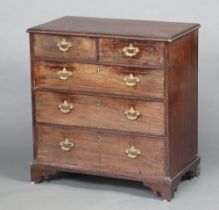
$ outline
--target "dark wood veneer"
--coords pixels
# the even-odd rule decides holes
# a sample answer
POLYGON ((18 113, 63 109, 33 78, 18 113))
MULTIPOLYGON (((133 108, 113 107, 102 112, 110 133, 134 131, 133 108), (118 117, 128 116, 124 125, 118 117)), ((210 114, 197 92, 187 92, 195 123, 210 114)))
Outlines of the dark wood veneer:
POLYGON ((38 147, 37 158, 38 161, 43 162, 61 164, 78 167, 82 168, 82 167, 99 171, 115 171, 132 175, 136 177, 141 176, 157 175, 161 176, 165 174, 164 165, 164 141, 160 139, 154 140, 153 138, 115 134, 97 131, 74 129, 68 127, 62 128, 57 128, 45 126, 37 126, 37 132, 40 134, 37 142, 38 147), (125 154, 125 150, 131 146, 132 145, 144 152, 140 157, 131 161, 125 154), (72 142, 74 142, 75 146, 71 151, 67 152, 60 150, 59 143, 63 138, 67 138, 72 142))
POLYGON ((122 40, 108 39, 104 38, 106 39, 100 39, 99 42, 99 60, 101 63, 112 64, 116 63, 117 64, 127 64, 130 66, 140 66, 138 65, 147 66, 152 66, 156 67, 157 66, 161 68, 163 67, 164 59, 164 43, 160 42, 143 42, 145 43, 128 40, 122 40), (132 57, 128 57, 124 56, 124 54, 122 50, 125 46, 126 48, 130 42, 136 47, 138 47, 140 51, 136 56, 132 57))
POLYGON ((77 94, 61 94, 49 92, 41 91, 35 91, 36 105, 36 121, 39 122, 66 125, 92 127, 110 129, 116 129, 124 131, 128 131, 144 133, 157 135, 161 136, 165 135, 164 102, 144 101, 140 100, 120 99, 111 98, 109 97, 81 95, 77 94), (130 120, 125 116, 124 112, 132 107, 141 114, 137 120, 130 120), (63 103, 64 100, 73 105, 74 109, 68 114, 63 113, 58 109, 58 105, 63 103), (98 106, 98 99, 100 103, 98 106))
POLYGON ((96 61, 97 55, 96 42, 97 41, 93 38, 75 37, 69 36, 43 35, 45 34, 34 34, 33 37, 33 43, 34 41, 33 50, 33 56, 38 57, 48 57, 52 58, 55 57, 63 59, 80 59, 86 61, 96 61), (65 40, 72 43, 72 45, 67 52, 60 52, 57 46, 58 41, 59 42, 63 40, 61 39, 67 39, 65 40))
POLYGON ((32 94, 34 158, 31 168, 31 181, 38 183, 62 171, 80 173, 141 181, 146 186, 151 188, 153 192, 158 193, 166 200, 171 200, 180 181, 183 176, 192 177, 199 175, 198 167, 200 160, 198 153, 197 115, 198 69, 198 32, 199 24, 128 20, 121 20, 75 17, 65 17, 30 29, 30 36, 32 94), (74 110, 68 114, 61 113, 57 106, 66 100, 74 105, 74 110), (123 113, 131 107, 141 112, 141 116, 136 120, 128 120, 123 113), (133 57, 126 56, 122 50, 131 43, 141 51, 133 57), (61 150, 59 145, 66 137, 75 144, 74 149, 68 152, 61 150), (56 45, 64 38, 73 44, 68 52, 60 52, 56 45), (130 74, 136 76, 141 81, 132 87, 126 85, 123 78, 130 74), (72 72, 72 77, 64 81, 57 78, 57 72, 64 68, 72 72), (132 152, 127 155, 127 149, 139 149, 138 153, 132 152), (99 67, 100 75, 96 75, 99 67))
POLYGON ((99 18, 87 17, 76 17, 66 16, 35 27, 28 29, 28 32, 34 33, 70 35, 82 36, 99 37, 131 39, 139 40, 160 41, 168 42, 176 39, 181 36, 199 28, 201 26, 196 23, 188 23, 166 22, 154 21, 136 20, 114 19, 99 18))
POLYGON ((100 65, 82 64, 65 62, 56 62, 34 61, 34 88, 44 88, 54 90, 61 89, 64 91, 95 92, 99 94, 103 93, 108 94, 125 95, 130 96, 149 97, 153 97, 159 99, 164 99, 164 70, 152 69, 145 68, 125 67, 110 66, 100 65), (140 80, 135 86, 131 87, 125 84, 124 78, 130 76, 128 75, 132 74, 140 80), (63 81, 58 78, 58 71, 60 71, 64 68, 73 74, 67 80, 63 81))
POLYGON ((195 159, 198 151, 198 146, 197 142, 198 138, 198 111, 197 107, 198 85, 198 77, 197 73, 198 69, 198 56, 197 52, 198 46, 198 33, 199 32, 195 31, 175 41, 175 43, 169 43, 168 66, 168 98, 169 126, 169 174, 173 176, 186 165, 193 159, 195 159))

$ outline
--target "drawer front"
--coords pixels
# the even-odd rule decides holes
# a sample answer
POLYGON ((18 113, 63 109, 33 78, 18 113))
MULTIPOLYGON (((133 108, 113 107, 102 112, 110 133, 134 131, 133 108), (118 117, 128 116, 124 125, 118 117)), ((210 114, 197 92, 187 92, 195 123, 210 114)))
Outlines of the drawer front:
POLYGON ((78 37, 68 36, 45 35, 43 35, 45 34, 34 34, 33 37, 34 44, 33 47, 33 55, 37 57, 44 57, 56 59, 66 59, 90 61, 95 61, 97 57, 96 46, 96 40, 93 38, 78 37))
POLYGON ((101 153, 101 163, 100 165, 102 170, 107 170, 119 172, 123 172, 127 174, 134 175, 142 177, 149 175, 156 175, 161 176, 165 174, 164 165, 165 165, 164 146, 164 141, 159 139, 146 138, 146 137, 119 135, 121 136, 114 136, 105 134, 104 136, 100 135, 101 139, 101 147, 100 145, 101 153))
POLYGON ((123 67, 101 66, 85 64, 70 63, 50 62, 34 62, 35 88, 63 89, 61 90, 75 91, 94 92, 112 94, 135 96, 150 97, 162 99, 164 98, 164 71, 162 70, 145 69, 127 68, 123 67))
POLYGON ((155 139, 129 135, 117 135, 110 133, 86 130, 67 128, 58 128, 46 126, 37 126, 37 159, 38 161, 61 164, 100 171, 132 175, 136 177, 143 177, 149 175, 158 175, 162 176, 165 172, 164 167, 165 163, 164 152, 164 141, 159 139, 155 139))
POLYGON ((69 94, 62 94, 39 91, 35 91, 36 115, 36 121, 41 122, 77 126, 94 127, 98 128, 118 130, 145 133, 159 135, 165 135, 164 105, 163 102, 156 102, 139 100, 117 99, 117 98, 89 96, 85 95, 69 94))
POLYGON ((64 129, 51 127, 37 126, 37 149, 36 147, 37 154, 37 160, 44 162, 61 164, 89 168, 94 168, 94 169, 99 167, 98 158, 99 156, 98 151, 98 143, 95 137, 89 136, 86 133, 71 129, 64 129))
POLYGON ((114 39, 100 39, 99 44, 99 60, 101 63, 112 64, 123 64, 133 66, 152 66, 163 67, 164 63, 164 43, 158 42, 152 42, 154 43, 149 42, 145 43, 133 42, 130 44, 128 41, 124 40, 125 41, 120 40, 118 41, 114 39))

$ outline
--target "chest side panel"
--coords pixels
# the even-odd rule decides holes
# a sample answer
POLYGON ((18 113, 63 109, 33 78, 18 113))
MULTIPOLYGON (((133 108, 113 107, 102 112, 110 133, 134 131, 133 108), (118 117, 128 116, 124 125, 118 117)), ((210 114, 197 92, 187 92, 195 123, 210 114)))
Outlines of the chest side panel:
POLYGON ((198 109, 197 105, 198 83, 198 31, 195 31, 169 44, 169 54, 168 85, 168 96, 169 128, 169 171, 170 175, 174 175, 193 160, 194 160, 197 154, 197 140, 198 136, 197 129, 198 117, 197 113, 198 109))

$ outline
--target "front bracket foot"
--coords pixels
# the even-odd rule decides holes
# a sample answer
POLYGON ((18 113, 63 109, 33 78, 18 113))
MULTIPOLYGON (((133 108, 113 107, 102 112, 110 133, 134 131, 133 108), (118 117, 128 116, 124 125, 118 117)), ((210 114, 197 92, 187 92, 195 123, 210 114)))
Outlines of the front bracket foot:
POLYGON ((31 168, 31 183, 39 183, 45 180, 47 180, 47 181, 53 176, 57 173, 57 171, 53 169, 48 168, 34 165, 32 165, 31 168))

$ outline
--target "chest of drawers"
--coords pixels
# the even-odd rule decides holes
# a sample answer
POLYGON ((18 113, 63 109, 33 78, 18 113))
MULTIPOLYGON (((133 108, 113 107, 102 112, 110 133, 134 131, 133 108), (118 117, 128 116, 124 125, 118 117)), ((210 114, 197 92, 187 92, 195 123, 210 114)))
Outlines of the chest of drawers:
POLYGON ((167 200, 171 199, 183 175, 192 176, 198 175, 198 167, 200 160, 197 150, 197 92, 198 84, 197 80, 198 62, 198 24, 106 19, 75 17, 64 17, 29 29, 30 37, 31 61, 34 158, 31 168, 31 178, 33 182, 37 183, 58 172, 72 172, 140 181, 167 200))

